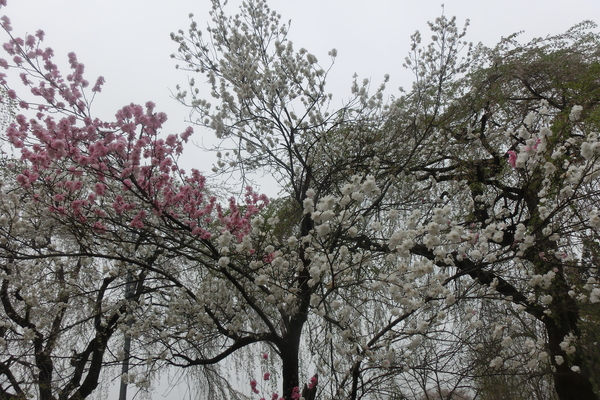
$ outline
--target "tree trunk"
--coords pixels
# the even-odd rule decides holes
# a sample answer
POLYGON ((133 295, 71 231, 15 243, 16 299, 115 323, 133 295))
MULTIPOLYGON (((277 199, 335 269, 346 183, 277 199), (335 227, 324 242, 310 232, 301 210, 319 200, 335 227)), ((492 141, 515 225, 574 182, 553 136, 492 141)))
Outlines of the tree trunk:
MULTIPOLYGON (((300 271, 297 279, 298 285, 297 302, 298 308, 289 319, 285 322, 286 332, 283 338, 278 345, 279 350, 281 355, 283 380, 282 396, 287 400, 291 399, 294 389, 300 390, 299 383, 299 355, 300 343, 303 326, 307 320, 308 312, 312 290, 308 283, 311 278, 309 273, 310 259, 306 257, 305 248, 300 248, 300 257, 304 268, 300 271)), ((301 236, 307 236, 314 227, 314 223, 309 214, 302 217, 301 226, 301 236)), ((302 186, 303 188, 298 199, 299 204, 302 205, 305 198, 305 193, 309 186, 311 173, 310 168, 307 166, 307 179, 302 186)))
POLYGON ((291 399, 294 388, 299 388, 299 348, 302 325, 298 327, 297 332, 291 332, 279 348, 281 354, 281 358, 283 366, 282 375, 283 373, 283 391, 282 396, 287 400, 291 399))
POLYGON ((570 332, 579 337, 580 332, 577 323, 577 307, 573 299, 560 299, 553 308, 553 312, 560 308, 560 313, 553 317, 543 319, 549 339, 548 344, 552 365, 556 369, 553 375, 555 388, 560 400, 598 400, 599 398, 595 393, 590 378, 590 373, 581 354, 581 346, 575 344, 576 350, 575 354, 568 355, 559 345, 570 332), (556 360, 556 356, 561 356, 565 360, 559 366, 556 360), (571 370, 572 365, 580 368, 579 372, 571 370))

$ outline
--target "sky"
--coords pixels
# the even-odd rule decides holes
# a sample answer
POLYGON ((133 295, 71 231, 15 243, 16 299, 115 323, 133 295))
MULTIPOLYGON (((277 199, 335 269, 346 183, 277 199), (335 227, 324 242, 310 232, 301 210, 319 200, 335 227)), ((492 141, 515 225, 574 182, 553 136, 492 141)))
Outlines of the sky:
MULTIPOLYGON (((328 89, 340 103, 350 95, 350 87, 354 72, 361 78, 372 78, 376 87, 386 73, 391 76, 388 94, 397 94, 397 86, 410 87, 412 77, 401 67, 410 47, 410 35, 417 30, 422 31, 424 40, 429 38, 427 24, 443 13, 448 17, 456 16, 461 27, 465 19, 471 19, 466 40, 491 46, 512 33, 523 31, 522 41, 563 32, 575 24, 587 19, 600 22, 600 0, 446 0, 443 10, 439 0, 267 0, 270 7, 281 14, 284 21, 292 20, 289 36, 297 49, 304 47, 326 65, 329 50, 337 48, 338 56, 328 79, 328 89)), ((164 133, 180 133, 187 127, 188 111, 171 98, 177 84, 185 85, 188 73, 174 69, 175 61, 169 57, 178 47, 170 39, 170 32, 189 28, 188 14, 193 12, 200 28, 207 25, 210 0, 171 0, 167 1, 149 0, 8 0, 8 6, 0 10, 0 15, 9 15, 16 36, 42 29, 46 32, 45 45, 53 48, 57 54, 56 61, 66 70, 68 52, 74 51, 86 66, 86 77, 92 83, 100 74, 107 80, 93 107, 95 115, 109 119, 123 106, 132 102, 142 104, 149 100, 157 103, 157 109, 170 115, 164 133)), ((197 148, 190 148, 188 152, 194 167, 207 172, 216 158, 197 148)), ((209 143, 212 137, 210 132, 197 132, 196 141, 209 143)), ((171 392, 171 399, 181 399, 185 389, 171 392)), ((228 9, 235 13, 240 0, 231 0, 228 9)), ((164 399, 162 389, 152 399, 164 399)))

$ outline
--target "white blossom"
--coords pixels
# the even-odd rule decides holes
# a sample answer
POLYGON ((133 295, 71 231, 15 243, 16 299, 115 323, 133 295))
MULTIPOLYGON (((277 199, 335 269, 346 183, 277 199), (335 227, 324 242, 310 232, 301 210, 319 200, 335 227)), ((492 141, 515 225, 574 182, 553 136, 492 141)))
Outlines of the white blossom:
POLYGON ((449 242, 454 243, 459 243, 461 240, 461 235, 456 229, 453 229, 447 234, 446 238, 449 242))
POLYGON ((581 144, 581 155, 584 159, 589 160, 594 156, 594 150, 592 146, 589 142, 585 141, 581 144))
POLYGON ((312 198, 308 197, 303 200, 303 213, 306 214, 312 214, 314 211, 314 202, 312 198))
POLYGON ((569 118, 572 121, 578 121, 580 118, 581 114, 583 110, 583 107, 579 105, 574 105, 576 106, 573 106, 570 113, 569 118))
POLYGON ((600 288, 593 288, 591 292, 589 298, 590 303, 596 303, 600 302, 600 288))
POLYGON ((231 260, 227 257, 221 257, 218 261, 218 265, 221 267, 227 267, 229 265, 230 261, 231 260))
POLYGON ((558 355, 557 356, 556 354, 555 359, 557 365, 562 365, 564 362, 564 358, 562 356, 558 355))
POLYGON ((588 221, 589 225, 593 228, 600 229, 600 216, 597 210, 594 210, 588 214, 588 221))
POLYGON ((291 247, 295 247, 297 245, 298 241, 297 237, 293 236, 289 236, 287 240, 287 244, 291 247))
POLYGON ((502 366, 503 365, 503 361, 501 357, 496 357, 490 362, 489 366, 492 368, 498 368, 502 366))
POLYGON ((268 282, 268 277, 265 275, 263 274, 256 277, 255 282, 256 285, 263 286, 267 284, 268 282))
POLYGON ((483 257, 482 252, 476 249, 474 250, 472 250, 469 255, 470 255, 470 257, 477 261, 481 260, 483 257))
POLYGON ((426 332, 428 327, 429 327, 429 322, 425 321, 419 321, 417 324, 417 331, 422 334, 426 332))
POLYGON ((509 336, 508 336, 504 338, 503 339, 501 342, 501 346, 504 348, 510 347, 513 343, 513 339, 509 336))

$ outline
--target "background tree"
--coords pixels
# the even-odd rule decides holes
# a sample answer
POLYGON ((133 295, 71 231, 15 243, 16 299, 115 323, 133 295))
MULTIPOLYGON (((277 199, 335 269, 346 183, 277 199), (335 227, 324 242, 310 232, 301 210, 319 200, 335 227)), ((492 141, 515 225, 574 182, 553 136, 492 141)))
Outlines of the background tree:
MULTIPOLYGON (((581 324, 588 319, 581 314, 587 302, 597 303, 597 266, 581 258, 588 237, 596 235, 597 157, 596 131, 598 36, 590 31, 593 25, 584 23, 559 36, 536 40, 521 46, 512 37, 492 49, 479 48, 466 76, 456 81, 454 97, 440 98, 439 115, 425 111, 420 118, 419 132, 432 131, 429 159, 411 168, 416 182, 427 182, 426 187, 435 189, 425 202, 446 202, 458 210, 457 197, 464 192, 470 199, 460 218, 463 227, 470 231, 468 243, 463 242, 446 260, 440 260, 432 246, 414 246, 412 251, 443 264, 456 266, 459 272, 494 290, 499 299, 509 300, 507 311, 515 315, 526 312, 540 322, 547 336, 540 360, 545 361, 547 356, 559 398, 595 398, 592 374, 583 356, 581 324), (583 294, 577 289, 587 284, 583 294)), ((404 128, 404 105, 400 103, 399 116, 394 123, 404 128)), ((498 360, 494 365, 506 365, 507 360, 498 360)), ((427 76, 427 69, 423 67, 417 70, 427 76)), ((434 104, 437 98, 428 96, 434 104)))

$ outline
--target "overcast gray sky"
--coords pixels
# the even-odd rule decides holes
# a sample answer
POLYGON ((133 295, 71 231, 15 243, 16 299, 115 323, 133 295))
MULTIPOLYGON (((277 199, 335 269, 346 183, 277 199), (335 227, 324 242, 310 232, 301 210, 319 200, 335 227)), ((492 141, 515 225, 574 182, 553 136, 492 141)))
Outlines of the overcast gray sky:
MULTIPOLYGON (((93 83, 98 75, 104 75, 106 83, 95 104, 96 114, 108 119, 122 106, 131 102, 143 104, 150 99, 156 103, 158 109, 167 112, 170 120, 167 126, 169 133, 183 131, 187 125, 184 120, 188 112, 170 98, 176 84, 187 82, 185 73, 174 69, 175 62, 168 57, 177 47, 169 38, 170 32, 188 28, 188 13, 193 12, 201 28, 208 20, 209 0, 44 0, 8 0, 8 5, 0 13, 11 18, 15 34, 21 36, 42 29, 46 32, 45 44, 56 50, 58 65, 67 66, 66 54, 72 50, 86 66, 86 78, 93 83)), ((435 19, 442 11, 440 0, 268 0, 271 8, 278 11, 285 20, 292 19, 290 35, 297 49, 303 46, 325 63, 328 51, 333 48, 338 49, 338 58, 330 76, 328 90, 340 101, 348 96, 352 77, 355 72, 362 78, 373 78, 377 84, 387 72, 392 78, 389 94, 397 94, 396 86, 410 87, 411 79, 401 66, 410 46, 409 36, 417 30, 427 33, 426 21, 435 19)), ((445 0, 445 16, 456 16, 461 23, 468 18, 471 22, 467 40, 493 46, 501 37, 523 30, 523 41, 536 37, 563 32, 573 25, 587 19, 600 20, 600 0, 445 0)), ((204 162, 195 167, 203 170, 209 170, 211 157, 203 156, 193 158, 204 162)), ((231 1, 230 8, 235 13, 237 1, 231 1)), ((177 389, 171 398, 180 398, 177 389)), ((153 398, 161 399, 160 392, 153 398)))

